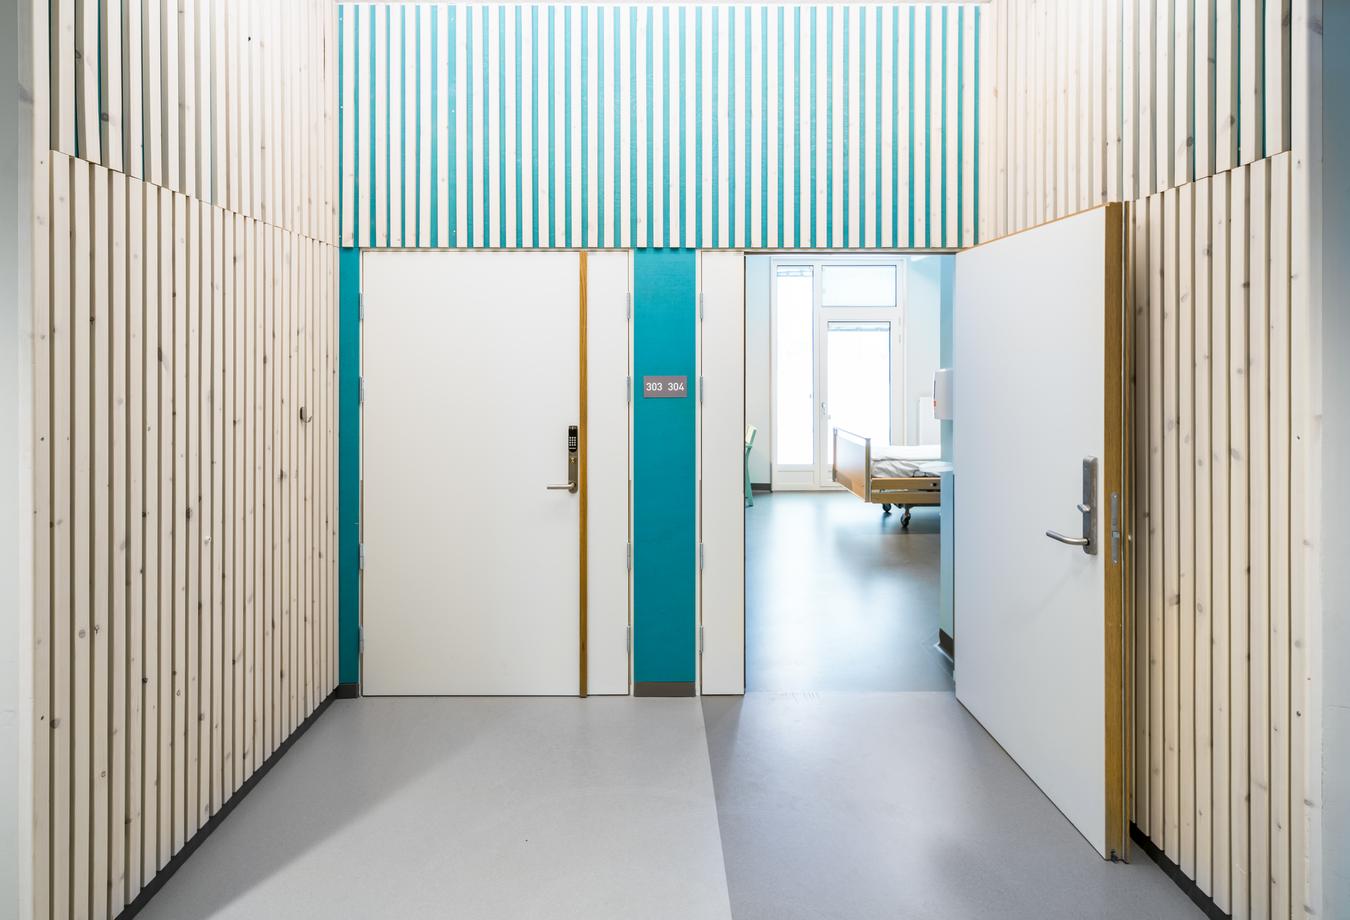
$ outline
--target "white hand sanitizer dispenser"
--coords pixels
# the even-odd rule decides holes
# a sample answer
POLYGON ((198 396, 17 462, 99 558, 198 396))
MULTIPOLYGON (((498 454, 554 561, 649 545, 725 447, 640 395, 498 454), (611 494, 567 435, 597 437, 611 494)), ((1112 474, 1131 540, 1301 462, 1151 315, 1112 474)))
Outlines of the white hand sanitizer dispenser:
POLYGON ((940 368, 935 372, 933 390, 933 408, 935 420, 952 420, 954 416, 954 371, 950 368, 940 368))

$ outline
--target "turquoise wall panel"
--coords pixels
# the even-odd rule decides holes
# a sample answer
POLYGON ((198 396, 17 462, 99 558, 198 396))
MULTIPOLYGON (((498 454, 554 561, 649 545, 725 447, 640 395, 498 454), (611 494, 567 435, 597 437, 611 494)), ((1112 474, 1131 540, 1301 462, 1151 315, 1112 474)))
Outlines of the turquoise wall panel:
POLYGON ((634 256, 634 510, 634 682, 691 682, 695 680, 696 500, 696 396, 694 389, 696 366, 696 253, 692 250, 638 250, 634 256), (690 380, 689 397, 643 399, 641 381, 645 375, 684 375, 690 380))
POLYGON ((339 307, 339 527, 339 627, 338 631, 339 683, 352 684, 359 682, 360 563, 359 556, 360 526, 360 344, 360 251, 352 248, 339 249, 340 302, 339 307))

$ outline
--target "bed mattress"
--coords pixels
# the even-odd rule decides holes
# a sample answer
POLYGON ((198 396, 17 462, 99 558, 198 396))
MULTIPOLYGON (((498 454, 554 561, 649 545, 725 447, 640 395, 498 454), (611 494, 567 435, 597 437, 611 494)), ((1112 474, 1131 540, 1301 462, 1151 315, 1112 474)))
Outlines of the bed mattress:
POLYGON ((893 446, 873 447, 871 476, 875 479, 886 478, 937 477, 948 466, 940 460, 941 450, 940 445, 918 445, 916 446, 893 446))

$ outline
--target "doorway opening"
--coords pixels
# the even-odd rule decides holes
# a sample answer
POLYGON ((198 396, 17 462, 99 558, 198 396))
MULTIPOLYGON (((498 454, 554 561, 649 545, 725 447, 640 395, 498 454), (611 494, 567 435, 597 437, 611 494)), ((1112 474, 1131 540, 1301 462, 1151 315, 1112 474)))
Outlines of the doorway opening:
POLYGON ((752 691, 951 691, 952 661, 941 649, 941 511, 938 501, 943 458, 942 432, 933 410, 934 376, 942 364, 943 261, 951 256, 878 254, 820 255, 747 255, 745 346, 748 491, 745 512, 746 688, 752 691), (847 472, 859 448, 877 460, 891 459, 895 476, 918 480, 927 495, 870 496, 850 487, 847 472))

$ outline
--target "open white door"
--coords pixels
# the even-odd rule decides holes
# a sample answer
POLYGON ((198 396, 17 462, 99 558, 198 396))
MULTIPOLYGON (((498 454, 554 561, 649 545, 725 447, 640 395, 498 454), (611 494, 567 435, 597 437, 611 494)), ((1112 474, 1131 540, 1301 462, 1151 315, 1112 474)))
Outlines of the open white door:
POLYGON ((1124 591, 1127 543, 1120 529, 1126 516, 1123 470, 1123 207, 1114 204, 979 246, 956 256, 954 326, 956 380, 954 442, 957 499, 955 506, 956 691, 958 698, 1104 857, 1126 857, 1125 788, 1124 591), (1091 540, 1086 547, 1060 541, 1049 530, 1068 540, 1091 540))

